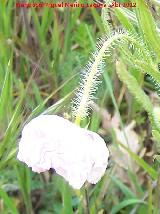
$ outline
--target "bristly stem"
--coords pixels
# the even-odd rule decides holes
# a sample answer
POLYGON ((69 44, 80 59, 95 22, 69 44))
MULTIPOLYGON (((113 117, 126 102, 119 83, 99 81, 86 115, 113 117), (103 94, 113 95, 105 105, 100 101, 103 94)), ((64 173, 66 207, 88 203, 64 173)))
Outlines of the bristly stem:
POLYGON ((94 94, 96 89, 95 82, 97 79, 99 75, 100 71, 99 67, 102 62, 105 55, 105 53, 109 47, 113 44, 113 42, 126 36, 127 35, 122 34, 118 33, 120 34, 114 33, 116 34, 112 36, 103 43, 98 52, 97 51, 93 59, 94 61, 86 72, 88 72, 88 73, 85 78, 85 80, 82 80, 82 89, 80 92, 80 99, 77 94, 78 99, 77 103, 78 103, 75 110, 75 118, 76 116, 75 123, 78 125, 80 125, 81 120, 86 116, 89 106, 89 102, 92 98, 92 90, 94 94))

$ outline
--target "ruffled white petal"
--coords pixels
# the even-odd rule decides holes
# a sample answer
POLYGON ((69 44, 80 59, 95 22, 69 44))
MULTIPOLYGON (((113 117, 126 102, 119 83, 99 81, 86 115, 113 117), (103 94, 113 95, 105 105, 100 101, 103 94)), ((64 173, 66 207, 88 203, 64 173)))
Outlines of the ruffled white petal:
POLYGON ((54 168, 58 174, 65 178, 73 188, 80 189, 87 179, 91 183, 95 184, 99 181, 105 172, 108 162, 109 151, 108 150, 103 139, 97 134, 79 127, 78 126, 63 118, 55 115, 42 115, 35 118, 26 125, 25 126, 22 132, 22 137, 19 143, 19 149, 17 157, 20 161, 24 162, 30 167, 32 167, 32 170, 39 173, 54 168))

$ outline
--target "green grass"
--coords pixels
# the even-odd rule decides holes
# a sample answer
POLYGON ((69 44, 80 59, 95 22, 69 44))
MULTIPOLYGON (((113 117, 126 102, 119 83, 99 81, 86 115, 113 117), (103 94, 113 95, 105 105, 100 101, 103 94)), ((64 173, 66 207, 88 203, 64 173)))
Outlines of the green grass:
POLYGON ((158 64, 160 60, 160 35, 156 29, 159 23, 160 11, 160 6, 157 0, 147 3, 143 0, 135 0, 138 6, 134 9, 115 8, 109 9, 84 9, 78 8, 74 9, 68 8, 57 9, 45 8, 37 10, 33 8, 25 10, 21 8, 15 8, 15 1, 0 0, 0 106, 0 214, 10 214, 24 213, 28 214, 37 213, 41 214, 78 213, 86 213, 95 214, 99 213, 120 214, 142 214, 151 213, 158 214, 160 209, 160 194, 159 162, 153 160, 153 155, 157 152, 156 143, 159 139, 159 118, 153 118, 152 106, 159 105, 159 98, 154 97, 155 88, 153 82, 146 80, 145 72, 153 76, 156 82, 160 84, 160 75, 158 71, 158 64), (83 126, 87 125, 90 130, 100 133, 110 147, 112 146, 120 153, 122 146, 136 164, 138 171, 130 169, 126 161, 126 171, 114 161, 115 157, 111 154, 109 166, 104 176, 99 183, 93 186, 88 184, 79 191, 74 190, 59 176, 51 172, 36 174, 16 159, 17 150, 21 132, 24 124, 41 113, 48 113, 68 116, 72 121, 71 102, 79 82, 81 70, 89 60, 90 53, 94 51, 98 38, 123 28, 132 37, 123 43, 118 40, 110 49, 110 54, 105 59, 105 66, 95 101, 96 105, 100 110, 94 109, 91 113, 89 119, 83 120, 83 126), (121 130, 133 120, 137 121, 135 129, 140 139, 140 152, 136 155, 131 149, 118 144, 111 122, 106 119, 106 110, 113 116, 115 112, 119 115, 121 130), (128 50, 129 43, 134 43, 135 50, 128 50), (152 128, 157 134, 156 140, 151 135, 152 128), (122 176, 119 170, 124 171, 122 176), (131 79, 134 84, 130 85, 131 79), (116 61, 119 61, 118 68, 116 61), (149 113, 149 118, 146 113, 149 113))

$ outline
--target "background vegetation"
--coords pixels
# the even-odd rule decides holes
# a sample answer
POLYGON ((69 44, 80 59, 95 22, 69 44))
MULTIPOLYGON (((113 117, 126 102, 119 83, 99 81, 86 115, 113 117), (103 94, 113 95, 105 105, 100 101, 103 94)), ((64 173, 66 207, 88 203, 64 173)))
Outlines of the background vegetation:
POLYGON ((158 154, 159 126, 159 95, 159 90, 160 74, 158 69, 160 54, 160 36, 159 32, 160 20, 160 2, 155 0, 150 1, 138 0, 132 1, 137 3, 137 8, 112 8, 108 9, 92 8, 46 8, 41 9, 29 8, 15 8, 15 1, 0 0, 0 122, 0 214, 16 213, 29 214, 36 213, 41 214, 58 213, 88 213, 133 214, 160 213, 160 187, 158 158, 154 160, 154 155, 158 154), (114 36, 113 32, 119 32, 119 28, 124 30, 124 35, 128 35, 127 42, 118 40, 107 50, 101 83, 97 92, 95 101, 92 105, 91 117, 83 121, 83 126, 89 123, 89 129, 98 133, 104 138, 110 150, 110 163, 102 180, 96 185, 87 185, 79 191, 73 190, 62 178, 52 171, 39 174, 34 173, 27 167, 16 159, 17 148, 22 128, 27 121, 43 112, 61 115, 71 120, 71 101, 79 82, 81 70, 89 60, 90 53, 94 51, 98 37, 106 36, 110 38, 114 36), (155 134, 153 140, 152 129, 155 134), (156 106, 156 112, 153 114, 156 106))

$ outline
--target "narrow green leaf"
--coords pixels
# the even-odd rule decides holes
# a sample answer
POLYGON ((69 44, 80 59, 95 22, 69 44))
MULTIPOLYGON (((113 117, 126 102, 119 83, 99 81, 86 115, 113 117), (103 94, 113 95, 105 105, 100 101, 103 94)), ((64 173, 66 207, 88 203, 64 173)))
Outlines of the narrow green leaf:
POLYGON ((7 194, 1 187, 0 189, 0 196, 3 200, 5 204, 12 214, 19 214, 19 213, 13 202, 10 197, 9 198, 7 194))
POLYGON ((140 203, 145 204, 145 202, 141 200, 137 199, 129 199, 125 200, 121 202, 112 208, 111 213, 109 214, 115 214, 119 212, 124 208, 130 205, 136 204, 140 203))
POLYGON ((144 37, 147 43, 151 44, 150 45, 155 51, 158 57, 160 58, 160 46, 158 45, 160 42, 160 37, 157 31, 156 25, 152 15, 148 7, 146 2, 143 0, 136 0, 136 2, 137 8, 136 6, 137 13, 139 24, 144 35, 144 37))
POLYGON ((63 180, 61 180, 61 186, 62 184, 61 191, 63 204, 63 208, 61 212, 61 214, 73 214, 72 204, 72 200, 70 187, 68 183, 63 180))
POLYGON ((131 22, 128 18, 125 12, 126 11, 120 8, 115 8, 115 13, 117 17, 121 23, 126 29, 127 30, 131 32, 136 33, 135 29, 131 22))
POLYGON ((119 180, 114 176, 110 175, 110 176, 112 180, 121 190, 127 198, 135 198, 135 194, 125 185, 119 180))
POLYGON ((156 180, 158 176, 158 173, 150 166, 142 159, 128 148, 122 144, 120 143, 119 143, 122 148, 123 146, 123 150, 124 149, 129 153, 132 158, 133 159, 137 162, 139 166, 140 166, 150 175, 152 179, 156 180))

